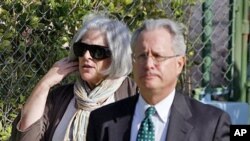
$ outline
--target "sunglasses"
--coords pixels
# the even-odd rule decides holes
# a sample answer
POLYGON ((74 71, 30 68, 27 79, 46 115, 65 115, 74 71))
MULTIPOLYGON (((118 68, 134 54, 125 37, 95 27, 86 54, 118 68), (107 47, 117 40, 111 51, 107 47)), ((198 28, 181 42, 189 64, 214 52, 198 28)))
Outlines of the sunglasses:
POLYGON ((88 50, 92 58, 97 60, 101 60, 111 57, 111 52, 108 47, 97 45, 90 45, 85 43, 79 42, 77 42, 73 44, 73 50, 76 57, 82 57, 86 52, 88 50))

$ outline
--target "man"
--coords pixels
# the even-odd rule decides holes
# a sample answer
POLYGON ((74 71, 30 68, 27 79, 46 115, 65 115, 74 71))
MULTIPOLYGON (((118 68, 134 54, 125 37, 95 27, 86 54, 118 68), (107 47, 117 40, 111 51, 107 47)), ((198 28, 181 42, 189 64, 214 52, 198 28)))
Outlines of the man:
POLYGON ((158 141, 229 141, 229 126, 231 122, 227 113, 217 108, 203 104, 181 93, 176 90, 177 81, 185 63, 185 57, 186 47, 181 27, 176 23, 167 19, 159 19, 157 20, 147 20, 134 34, 132 39, 133 59, 133 70, 134 78, 139 88, 138 95, 119 101, 96 110, 91 113, 89 123, 87 134, 87 141, 138 141, 140 140, 149 141, 153 140, 158 141), (151 110, 145 110, 149 108, 151 110))

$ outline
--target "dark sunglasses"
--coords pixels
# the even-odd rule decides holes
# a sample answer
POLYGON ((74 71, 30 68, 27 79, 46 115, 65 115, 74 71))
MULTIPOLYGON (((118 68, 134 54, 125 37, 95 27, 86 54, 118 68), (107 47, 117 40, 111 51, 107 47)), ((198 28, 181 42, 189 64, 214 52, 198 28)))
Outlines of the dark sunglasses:
POLYGON ((90 45, 85 43, 79 42, 77 42, 73 44, 73 50, 76 57, 82 57, 86 52, 88 50, 90 54, 93 59, 100 60, 105 59, 111 57, 111 52, 108 47, 106 47, 98 45, 90 45))

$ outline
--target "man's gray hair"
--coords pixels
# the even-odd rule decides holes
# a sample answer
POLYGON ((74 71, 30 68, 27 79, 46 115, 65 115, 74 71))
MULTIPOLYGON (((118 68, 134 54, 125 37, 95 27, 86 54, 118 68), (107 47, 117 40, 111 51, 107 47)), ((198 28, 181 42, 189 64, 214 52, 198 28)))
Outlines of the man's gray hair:
POLYGON ((178 23, 168 19, 148 19, 150 20, 145 20, 142 26, 135 31, 132 37, 131 45, 132 47, 133 52, 138 38, 138 37, 142 31, 154 30, 155 29, 161 28, 165 28, 170 34, 173 40, 173 44, 172 48, 175 54, 178 55, 185 55, 186 53, 186 46, 183 33, 183 29, 181 25, 178 23))
POLYGON ((129 29, 126 24, 116 19, 112 19, 105 15, 101 15, 91 14, 86 16, 85 16, 82 28, 80 28, 76 35, 74 37, 70 46, 71 54, 71 59, 72 59, 76 58, 73 52, 73 51, 72 47, 73 43, 80 41, 84 35, 88 30, 95 29, 99 30, 105 34, 107 38, 107 40, 108 46, 112 53, 112 61, 110 66, 105 71, 101 72, 102 74, 106 75, 110 78, 115 78, 123 76, 125 76, 131 73, 132 69, 132 60, 131 55, 132 53, 130 44, 131 40, 131 34, 129 29))

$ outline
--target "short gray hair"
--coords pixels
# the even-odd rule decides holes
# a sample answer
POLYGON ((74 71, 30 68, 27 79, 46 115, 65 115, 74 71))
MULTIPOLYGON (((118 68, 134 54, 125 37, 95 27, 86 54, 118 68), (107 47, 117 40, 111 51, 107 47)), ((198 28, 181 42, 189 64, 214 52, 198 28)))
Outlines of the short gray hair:
POLYGON ((132 47, 133 52, 138 38, 138 37, 142 31, 147 30, 152 30, 164 27, 170 34, 173 40, 173 44, 172 48, 175 54, 178 55, 185 55, 186 53, 186 46, 183 33, 183 29, 181 25, 178 23, 168 19, 148 19, 150 20, 145 20, 142 26, 135 31, 132 37, 131 45, 132 47))
POLYGON ((108 46, 112 53, 112 58, 111 65, 105 71, 101 72, 102 74, 106 75, 110 78, 115 78, 128 75, 131 73, 132 69, 132 60, 131 55, 132 53, 130 44, 131 40, 131 34, 129 29, 126 24, 116 19, 112 19, 105 15, 90 14, 86 16, 85 15, 83 25, 74 37, 72 41, 70 46, 71 54, 71 59, 72 59, 76 58, 73 52, 72 45, 80 40, 88 30, 92 29, 96 29, 102 31, 106 35, 107 39, 108 46))

